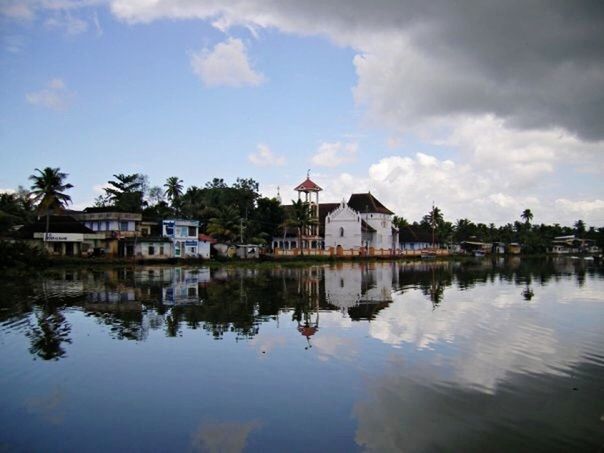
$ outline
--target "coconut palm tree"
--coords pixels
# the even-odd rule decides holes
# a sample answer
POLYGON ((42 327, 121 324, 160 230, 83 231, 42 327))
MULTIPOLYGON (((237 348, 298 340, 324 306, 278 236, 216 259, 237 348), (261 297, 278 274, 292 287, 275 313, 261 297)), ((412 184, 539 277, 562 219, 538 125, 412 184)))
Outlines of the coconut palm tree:
POLYGON ((176 208, 178 204, 180 198, 183 193, 183 181, 176 176, 172 176, 167 179, 164 185, 166 188, 165 195, 171 202, 172 207, 176 208))
POLYGON ((533 218, 533 214, 530 209, 526 209, 522 212, 521 217, 525 222, 527 225, 531 222, 533 218))
POLYGON ((37 205, 38 214, 45 213, 46 217, 46 234, 49 230, 49 219, 50 213, 59 211, 71 202, 71 197, 63 192, 73 187, 73 185, 64 182, 68 174, 61 172, 59 168, 46 167, 43 170, 35 169, 38 174, 33 174, 28 178, 33 182, 30 193, 32 199, 37 205))
POLYGON ((311 211, 310 204, 301 200, 293 201, 292 199, 292 206, 289 211, 289 215, 285 222, 285 226, 293 227, 297 229, 298 241, 298 245, 300 249, 303 255, 302 234, 306 231, 307 227, 316 224, 316 220, 314 219, 311 211))
POLYGON ((240 218, 238 210, 235 206, 226 206, 226 207, 218 211, 216 216, 211 218, 207 227, 207 232, 212 235, 221 240, 230 241, 234 239, 241 228, 240 218))

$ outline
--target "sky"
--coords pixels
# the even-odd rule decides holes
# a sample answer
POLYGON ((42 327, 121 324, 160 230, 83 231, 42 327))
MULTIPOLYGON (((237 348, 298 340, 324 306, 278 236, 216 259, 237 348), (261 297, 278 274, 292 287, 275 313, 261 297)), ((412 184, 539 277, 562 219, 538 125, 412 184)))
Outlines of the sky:
POLYGON ((580 219, 593 226, 604 226, 604 4, 600 1, 492 1, 347 0, 235 0, 228 2, 197 0, 1 0, 0 13, 0 191, 29 185, 28 177, 37 168, 60 167, 74 186, 70 191, 75 209, 90 205, 113 174, 138 172, 148 175, 152 185, 162 186, 170 175, 182 178, 185 186, 201 186, 216 176, 231 184, 237 177, 254 178, 265 196, 280 195, 284 203, 296 197, 293 188, 309 175, 322 187, 321 202, 339 202, 355 192, 370 192, 398 215, 412 221, 421 219, 435 203, 449 221, 465 218, 498 225, 519 220, 522 210, 531 209, 535 222, 571 224, 580 219))

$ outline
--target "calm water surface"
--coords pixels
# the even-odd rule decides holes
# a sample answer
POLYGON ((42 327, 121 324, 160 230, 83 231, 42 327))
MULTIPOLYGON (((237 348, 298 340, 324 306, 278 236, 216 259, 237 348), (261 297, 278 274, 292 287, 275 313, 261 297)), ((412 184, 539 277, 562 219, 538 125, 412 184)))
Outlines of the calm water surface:
POLYGON ((0 451, 553 451, 600 451, 604 443, 604 270, 591 262, 572 260, 515 261, 493 261, 336 264, 295 268, 259 268, 151 267, 56 270, 34 278, 0 279, 0 451))

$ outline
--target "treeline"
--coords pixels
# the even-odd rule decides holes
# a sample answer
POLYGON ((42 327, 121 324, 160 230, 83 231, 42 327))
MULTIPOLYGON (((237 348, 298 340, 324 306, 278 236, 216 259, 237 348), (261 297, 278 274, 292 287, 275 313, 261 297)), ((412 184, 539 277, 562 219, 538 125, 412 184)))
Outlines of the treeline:
MULTIPOLYGON (((141 213, 147 219, 160 219, 174 217, 201 220, 201 232, 209 234, 220 240, 264 244, 269 243, 272 237, 280 235, 283 227, 287 226, 300 233, 305 226, 313 223, 309 209, 301 202, 297 202, 286 212, 278 199, 260 196, 258 181, 250 178, 237 178, 233 184, 227 184, 223 179, 215 178, 201 186, 193 185, 185 188, 183 181, 175 176, 169 177, 162 186, 151 185, 147 175, 136 174, 115 174, 107 183, 102 194, 94 202, 94 208, 109 209, 141 213)), ((555 236, 575 234, 579 237, 595 240, 600 247, 604 247, 604 228, 589 227, 580 219, 571 227, 558 225, 532 224, 533 214, 530 209, 525 209, 516 221, 497 227, 493 224, 475 223, 465 218, 453 222, 446 220, 438 207, 433 207, 421 220, 410 223, 402 217, 394 216, 394 222, 402 232, 406 229, 431 234, 433 230, 439 242, 456 243, 470 239, 488 242, 521 243, 527 253, 545 252, 555 236)), ((65 192, 73 187, 66 181, 68 176, 57 168, 46 167, 42 170, 37 169, 29 178, 32 183, 30 189, 20 187, 13 193, 0 193, 0 233, 5 233, 15 226, 32 222, 37 217, 62 212, 72 200, 65 192)))
POLYGON ((534 215, 530 209, 525 209, 520 215, 518 220, 498 227, 493 224, 475 223, 466 218, 459 219, 455 222, 447 221, 438 207, 433 207, 421 220, 410 223, 402 217, 394 216, 394 222, 401 231, 408 230, 415 232, 421 232, 425 236, 431 235, 433 230, 436 240, 442 243, 451 244, 473 239, 484 242, 490 242, 517 243, 522 244, 524 253, 544 253, 550 248, 552 240, 558 236, 575 235, 579 238, 593 239, 600 248, 604 247, 604 228, 588 227, 583 220, 577 220, 572 227, 557 224, 549 225, 532 223, 534 215))
MULTIPOLYGON (((277 235, 287 219, 280 202, 274 198, 262 197, 259 192, 259 183, 252 179, 238 178, 230 186, 223 179, 215 178, 201 187, 191 186, 185 189, 182 180, 176 177, 169 177, 163 186, 150 185, 148 176, 140 174, 116 174, 107 182, 103 194, 98 197, 91 208, 113 209, 125 212, 137 212, 147 219, 180 218, 201 220, 201 232, 209 234, 222 241, 242 241, 252 243, 268 243, 273 236, 277 235)), ((30 191, 20 186, 15 193, 0 193, 0 232, 6 233, 14 226, 32 222, 37 216, 64 212, 71 200, 64 192, 73 186, 65 183, 67 176, 58 169, 48 167, 29 176, 33 183, 30 191)))

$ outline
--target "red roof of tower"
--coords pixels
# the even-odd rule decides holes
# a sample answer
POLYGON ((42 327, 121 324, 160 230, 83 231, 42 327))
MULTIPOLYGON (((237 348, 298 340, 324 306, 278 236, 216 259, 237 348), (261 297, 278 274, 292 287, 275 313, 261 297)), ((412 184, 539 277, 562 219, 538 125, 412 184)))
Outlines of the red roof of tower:
POLYGON ((296 187, 294 190, 299 191, 320 191, 323 189, 320 187, 315 183, 307 177, 307 179, 296 187))

